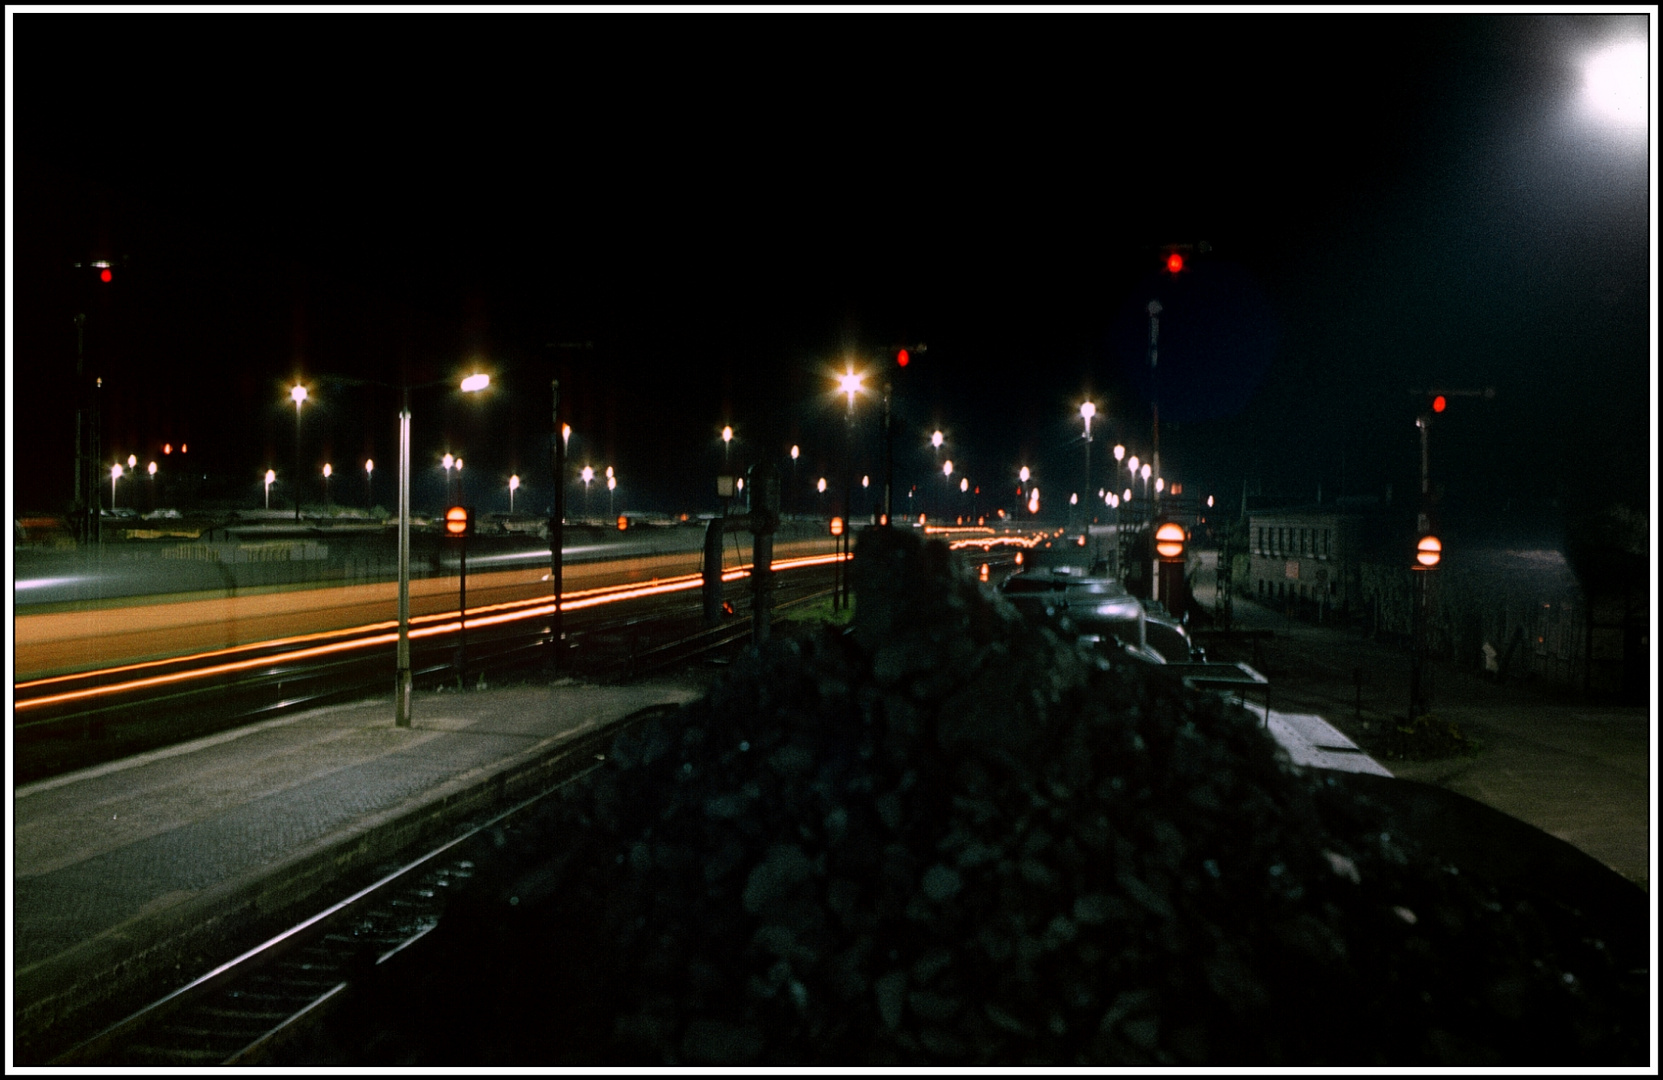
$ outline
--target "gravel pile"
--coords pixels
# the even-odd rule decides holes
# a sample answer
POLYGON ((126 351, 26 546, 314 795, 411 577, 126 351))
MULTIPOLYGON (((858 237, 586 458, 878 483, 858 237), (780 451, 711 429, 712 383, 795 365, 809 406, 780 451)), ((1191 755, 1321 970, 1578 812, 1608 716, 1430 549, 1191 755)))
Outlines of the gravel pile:
POLYGON ((505 846, 426 941, 368 975, 334 1042, 305 1052, 338 1063, 586 1065, 1537 1065, 1646 1064, 1650 1021, 1647 978, 1580 913, 1461 871, 1380 825, 1382 814, 1340 778, 1294 767, 1248 713, 1061 640, 956 573, 944 547, 874 530, 862 534, 855 564, 856 622, 848 634, 824 630, 778 638, 719 682, 703 700, 621 737, 594 779, 505 846))

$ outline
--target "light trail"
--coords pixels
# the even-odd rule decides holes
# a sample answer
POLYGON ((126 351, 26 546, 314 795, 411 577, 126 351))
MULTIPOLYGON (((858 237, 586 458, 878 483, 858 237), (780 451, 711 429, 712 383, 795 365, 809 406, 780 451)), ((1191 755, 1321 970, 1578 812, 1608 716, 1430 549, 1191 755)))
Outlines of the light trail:
MULTIPOLYGON (((171 665, 200 662, 226 656, 330 638, 352 638, 311 647, 137 679, 113 685, 87 688, 14 702, 14 712, 105 695, 123 693, 200 678, 239 672, 274 664, 301 661, 352 650, 395 644, 397 620, 374 623, 346 630, 303 635, 208 652, 14 684, 16 690, 171 665)), ((562 596, 561 611, 580 610, 604 604, 699 588, 703 582, 702 574, 687 574, 646 584, 634 583, 582 590, 562 596)), ((541 598, 505 602, 469 610, 465 626, 476 628, 551 615, 555 610, 553 598, 541 598)), ((409 635, 413 640, 463 630, 459 611, 412 617, 409 635)), ((829 564, 850 556, 833 554, 777 560, 771 564, 775 572, 829 564)), ((722 572, 723 582, 740 580, 750 575, 752 564, 741 564, 722 572)))

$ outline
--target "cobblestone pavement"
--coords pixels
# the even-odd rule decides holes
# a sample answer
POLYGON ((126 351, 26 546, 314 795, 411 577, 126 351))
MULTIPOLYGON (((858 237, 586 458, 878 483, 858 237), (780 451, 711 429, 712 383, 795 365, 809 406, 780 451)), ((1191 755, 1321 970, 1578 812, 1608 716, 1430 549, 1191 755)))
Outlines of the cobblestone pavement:
MULTIPOLYGON (((1234 604, 1234 628, 1260 632, 1210 644, 1209 659, 1246 661, 1269 678, 1272 709, 1318 713, 1397 776, 1442 786, 1512 815, 1578 847, 1648 889, 1655 854, 1651 828, 1655 813, 1653 711, 1647 707, 1595 704, 1569 693, 1526 685, 1493 683, 1443 662, 1431 662, 1431 714, 1450 721, 1477 744, 1476 753, 1414 762, 1385 755, 1382 736, 1407 713, 1410 659, 1404 648, 1365 638, 1355 631, 1299 621, 1240 597, 1234 604)), ((1215 600, 1213 553, 1205 553, 1202 571, 1192 576, 1195 600, 1209 612, 1215 600)))

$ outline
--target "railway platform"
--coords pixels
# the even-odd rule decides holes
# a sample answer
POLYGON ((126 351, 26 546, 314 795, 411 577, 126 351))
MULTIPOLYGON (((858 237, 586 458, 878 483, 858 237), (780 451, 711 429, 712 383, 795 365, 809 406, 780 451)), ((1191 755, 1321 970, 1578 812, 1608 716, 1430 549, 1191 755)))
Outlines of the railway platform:
POLYGON ((14 1047, 22 1061, 30 1045, 60 1043, 77 1016, 119 1010, 128 994, 165 992, 170 976, 182 985, 228 954, 220 950, 356 875, 372 874, 414 843, 442 838, 462 825, 539 793, 553 761, 583 734, 642 710, 690 701, 704 692, 691 678, 610 687, 572 682, 417 694, 410 728, 395 727, 391 697, 319 708, 17 788, 12 798, 12 948, 14 1047))

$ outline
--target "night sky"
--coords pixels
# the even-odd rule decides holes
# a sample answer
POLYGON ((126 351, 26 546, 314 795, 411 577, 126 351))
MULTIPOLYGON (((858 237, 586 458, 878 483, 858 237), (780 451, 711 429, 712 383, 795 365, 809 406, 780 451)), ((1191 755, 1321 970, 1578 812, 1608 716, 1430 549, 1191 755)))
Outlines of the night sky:
MULTIPOLYGON (((617 468, 620 510, 711 511, 729 423, 735 468, 769 456, 785 471, 788 508, 811 509, 818 475, 838 485, 846 428, 831 376, 845 365, 896 374, 900 486, 942 484, 927 437, 940 426, 958 477, 1007 493, 1025 463, 1050 499, 1082 486, 1081 399, 1094 399, 1093 486, 1105 486, 1113 441, 1146 455, 1150 433, 1147 303, 1163 303, 1158 388, 1164 470, 1192 494, 1367 495, 1418 484, 1417 388, 1496 389, 1494 400, 1458 397, 1433 432, 1433 473, 1453 511, 1540 521, 1573 504, 1650 503, 1655 470, 1651 154, 1646 132, 1596 117, 1584 102, 1583 63, 1600 46, 1649 40, 1645 16, 1357 14, 783 15, 556 15, 458 18, 211 16, 68 16, 10 15, 11 479, 17 510, 67 510, 72 474, 76 311, 86 311, 85 362, 105 378, 103 457, 134 455, 206 477, 198 492, 258 508, 268 466, 287 484, 295 454, 294 378, 312 388, 299 425, 307 484, 331 461, 335 502, 395 506, 397 394, 324 377, 420 383, 483 369, 496 381, 478 400, 429 389, 412 398, 417 508, 440 505, 445 450, 465 457, 469 502, 506 510, 508 474, 520 473, 519 510, 549 506, 549 378, 562 378, 574 467, 617 468), (1162 270, 1167 245, 1206 243, 1176 278, 1162 270), (890 346, 923 342, 906 371, 883 367, 890 346), (74 263, 114 260, 109 285, 74 263)), ((878 473, 876 401, 857 401, 854 474, 878 473)))

